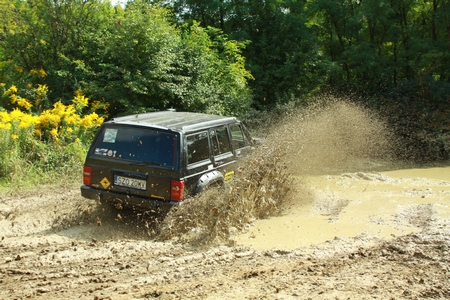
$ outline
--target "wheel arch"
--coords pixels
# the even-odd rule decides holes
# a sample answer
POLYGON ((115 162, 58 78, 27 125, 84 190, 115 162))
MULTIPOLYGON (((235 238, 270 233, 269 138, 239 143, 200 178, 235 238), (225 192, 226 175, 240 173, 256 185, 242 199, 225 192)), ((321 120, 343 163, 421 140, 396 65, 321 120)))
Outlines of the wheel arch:
POLYGON ((210 186, 215 183, 223 185, 225 182, 223 174, 220 171, 214 170, 213 171, 203 174, 197 182, 196 193, 199 193, 203 191, 210 186))

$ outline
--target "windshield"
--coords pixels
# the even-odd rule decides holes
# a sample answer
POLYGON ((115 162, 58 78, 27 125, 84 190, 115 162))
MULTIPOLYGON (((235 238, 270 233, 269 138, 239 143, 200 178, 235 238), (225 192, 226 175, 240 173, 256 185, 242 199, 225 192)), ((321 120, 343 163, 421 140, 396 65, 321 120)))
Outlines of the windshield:
POLYGON ((177 135, 157 130, 138 127, 124 126, 105 126, 100 133, 93 150, 93 155, 105 156, 116 159, 123 159, 141 163, 153 164, 161 166, 176 167, 176 145, 177 135))

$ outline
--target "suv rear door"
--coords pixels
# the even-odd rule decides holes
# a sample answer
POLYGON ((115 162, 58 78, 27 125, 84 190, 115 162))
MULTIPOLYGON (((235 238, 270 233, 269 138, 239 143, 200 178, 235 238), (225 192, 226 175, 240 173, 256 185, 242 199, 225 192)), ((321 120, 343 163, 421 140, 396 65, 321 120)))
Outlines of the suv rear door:
POLYGON ((230 139, 229 131, 227 126, 223 126, 221 127, 217 127, 209 130, 210 139, 213 153, 213 159, 214 167, 217 168, 221 166, 225 165, 235 160, 234 153, 233 155, 230 139))
POLYGON ((179 134, 167 131, 144 127, 109 124, 102 127, 88 154, 85 165, 91 166, 91 185, 97 189, 137 196, 169 201, 171 196, 171 180, 179 178, 179 134))

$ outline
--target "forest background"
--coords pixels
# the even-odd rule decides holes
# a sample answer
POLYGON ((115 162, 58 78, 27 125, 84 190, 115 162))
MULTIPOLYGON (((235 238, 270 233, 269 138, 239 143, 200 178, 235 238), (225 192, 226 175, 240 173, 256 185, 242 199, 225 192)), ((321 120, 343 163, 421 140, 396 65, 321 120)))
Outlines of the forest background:
POLYGON ((448 159, 450 148, 450 3, 446 0, 206 0, 153 1, 137 0, 114 6, 106 0, 0 0, 0 182, 16 187, 32 183, 53 182, 59 178, 79 177, 86 150, 97 127, 105 120, 115 116, 174 108, 180 111, 191 111, 237 116, 252 125, 265 123, 267 116, 310 104, 319 94, 345 98, 371 108, 395 127, 396 134, 404 139, 404 147, 415 149, 408 152, 408 159, 435 160, 448 159))

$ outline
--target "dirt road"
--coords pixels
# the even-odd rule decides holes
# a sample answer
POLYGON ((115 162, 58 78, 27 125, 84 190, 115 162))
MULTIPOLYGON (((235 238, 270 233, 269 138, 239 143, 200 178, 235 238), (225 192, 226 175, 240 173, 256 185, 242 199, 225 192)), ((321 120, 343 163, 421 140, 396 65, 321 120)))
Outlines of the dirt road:
POLYGON ((104 210, 95 203, 80 197, 78 185, 45 188, 0 197, 0 299, 280 299, 450 299, 450 167, 419 170, 404 170, 391 173, 364 173, 360 172, 309 177, 308 184, 312 193, 310 202, 293 204, 288 212, 281 216, 255 222, 247 233, 235 237, 235 245, 196 248, 171 241, 159 242, 148 236, 148 229, 136 222, 128 222, 127 216, 113 211, 104 210), (298 235, 292 235, 294 227, 305 219, 309 221, 298 235), (318 225, 330 230, 322 230, 323 235, 315 234, 318 225))

